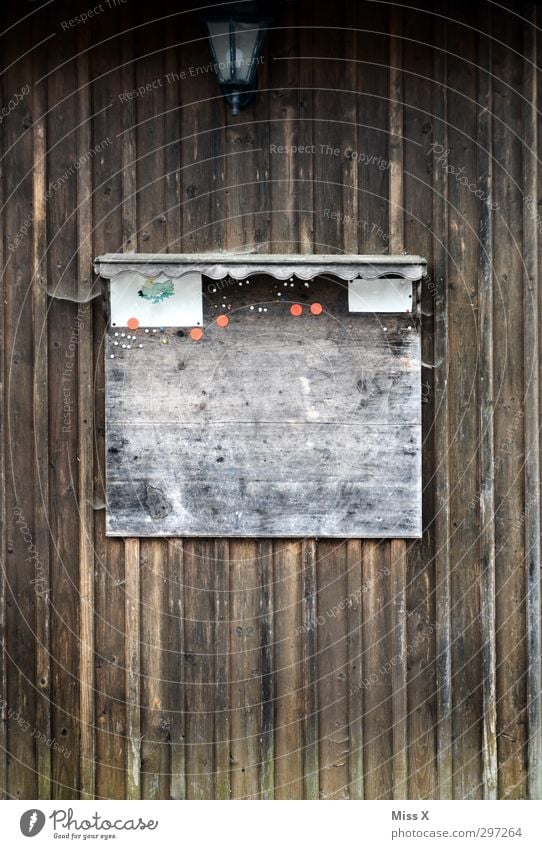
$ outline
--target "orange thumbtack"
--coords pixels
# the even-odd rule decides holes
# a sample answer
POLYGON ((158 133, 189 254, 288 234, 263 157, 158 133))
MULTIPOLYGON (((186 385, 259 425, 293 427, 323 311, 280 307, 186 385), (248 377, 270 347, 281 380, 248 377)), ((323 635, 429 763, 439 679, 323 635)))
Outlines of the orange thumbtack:
POLYGON ((190 334, 191 338, 195 341, 199 341, 202 339, 203 335, 203 331, 199 328, 193 328, 190 332, 190 334))
POLYGON ((316 302, 311 304, 310 309, 311 313, 314 315, 319 315, 322 313, 323 309, 322 305, 320 303, 316 302))
POLYGON ((132 317, 128 319, 127 323, 127 327, 131 330, 136 330, 139 326, 139 321, 136 317, 132 317))
POLYGON ((290 309, 291 314, 296 317, 301 315, 303 310, 301 305, 299 304, 293 304, 290 309))
POLYGON ((226 327, 229 323, 229 319, 227 315, 219 315, 216 320, 216 322, 217 326, 222 327, 226 327))

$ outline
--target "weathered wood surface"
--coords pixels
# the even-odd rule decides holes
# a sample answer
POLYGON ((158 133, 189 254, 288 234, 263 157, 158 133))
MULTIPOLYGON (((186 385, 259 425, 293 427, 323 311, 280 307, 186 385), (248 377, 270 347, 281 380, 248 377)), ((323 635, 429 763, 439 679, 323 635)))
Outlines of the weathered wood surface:
POLYGON ((106 346, 107 532, 118 535, 263 536, 401 537, 419 535, 421 527, 419 337, 411 317, 348 314, 344 288, 328 281, 294 288, 263 280, 218 295, 231 307, 230 325, 224 330, 211 323, 221 304, 206 303, 204 339, 196 345, 186 332, 167 331, 121 335, 110 330, 106 346), (288 304, 297 300, 320 300, 327 310, 320 316, 291 317, 288 304), (278 303, 278 291, 286 295, 286 303, 278 303), (260 304, 268 304, 266 313, 257 311, 260 304))
MULTIPOLYGON (((446 281, 448 302, 448 398, 449 416, 448 449, 450 478, 452 482, 448 504, 451 516, 450 549, 452 606, 451 610, 453 791, 454 797, 479 799, 482 795, 482 681, 479 584, 480 576, 479 404, 478 383, 473 363, 478 361, 477 341, 479 337, 478 302, 479 224, 480 204, 474 194, 465 192, 457 181, 449 180, 447 185, 448 229, 443 236, 450 260, 446 281), (466 457, 476 459, 475 463, 465 464, 466 457)), ((460 7, 460 23, 447 27, 447 51, 462 58, 456 61, 449 54, 447 64, 448 108, 447 147, 458 154, 466 173, 478 174, 478 149, 471 140, 476 139, 478 117, 476 63, 477 39, 474 32, 461 25, 461 21, 472 17, 465 4, 460 7)), ((433 155, 432 169, 443 168, 433 155)), ((436 132, 434 143, 442 144, 436 132)))
MULTIPOLYGON (((433 750, 438 751, 438 759, 431 755, 435 770, 436 795, 442 799, 452 799, 453 793, 451 651, 451 619, 450 536, 451 530, 450 507, 450 466, 448 452, 442 452, 435 474, 435 499, 441 506, 435 517, 434 526, 435 554, 434 558, 435 651, 434 678, 437 690, 436 717, 436 740, 432 739, 433 750)), ((449 299, 447 280, 449 260, 444 242, 439 236, 439 227, 447 234, 449 212, 445 194, 447 177, 443 169, 435 169, 433 177, 434 197, 432 205, 433 263, 433 288, 427 291, 430 310, 434 315, 435 331, 430 338, 434 363, 441 361, 443 366, 434 370, 433 396, 434 400, 434 422, 433 435, 435 450, 448 440, 449 421, 448 377, 449 373, 449 299)), ((442 140, 443 147, 447 149, 447 90, 443 84, 446 78, 447 59, 444 49, 437 49, 432 57, 434 79, 439 84, 433 87, 433 111, 435 132, 442 140)), ((436 48, 445 47, 446 25, 440 20, 434 27, 436 48)))
POLYGON ((60 32, 59 23, 89 8, 78 3, 33 4, 26 22, 15 2, 2 7, 3 54, 2 105, 29 83, 31 92, 1 121, 2 275, 2 516, 1 659, 0 791, 5 798, 77 798, 95 785, 96 797, 340 797, 391 798, 404 780, 404 737, 409 798, 481 798, 495 783, 498 798, 541 798, 539 442, 539 222, 536 218, 540 43, 536 8, 457 2, 428 13, 414 0, 393 24, 395 72, 390 71, 390 9, 383 4, 344 4, 330 10, 321 0, 288 4, 290 28, 271 32, 256 102, 236 119, 222 102, 214 74, 201 74, 190 83, 166 84, 163 75, 198 65, 205 45, 196 22, 179 3, 164 4, 154 34, 145 20, 157 11, 141 4, 109 9, 84 25, 60 32), (331 541, 125 540, 105 536, 104 348, 107 324, 102 298, 92 304, 92 334, 76 303, 45 298, 44 290, 78 293, 89 258, 122 250, 155 254, 238 250, 266 254, 381 254, 402 249, 427 257, 429 276, 421 297, 424 538, 409 544, 396 574, 389 541, 331 541), (492 163, 492 265, 480 272, 481 202, 456 176, 459 169, 478 190, 489 159, 492 163), (113 141, 71 174, 49 198, 43 194, 85 151, 109 136, 113 141), (94 418, 93 523, 89 523, 89 424, 94 418), (273 144, 317 144, 315 154, 271 154, 273 144), (83 381, 63 379, 74 329, 79 331, 73 362, 83 381), (158 78, 164 85, 124 103, 118 95, 158 78), (407 674, 390 666, 406 634, 407 674), (63 389, 71 390, 71 423, 64 433, 63 389), (481 401, 493 416, 493 445, 480 414, 481 401), (481 499, 496 506, 481 535, 481 499), (492 343, 480 340, 481 317, 492 322, 492 343), (493 551, 495 574, 481 571, 481 555, 493 551), (493 370, 493 398, 482 390, 489 364, 493 370), (343 222, 323 215, 325 207, 352 216, 343 222), (93 611, 79 596, 93 586, 93 611), (339 157, 319 149, 328 143, 341 146, 339 157), (95 628, 93 657, 88 639, 89 623, 95 628), (85 528, 92 528, 93 564, 85 528), (57 34, 35 50, 36 40, 57 34), (78 55, 88 37, 88 56, 78 55))
MULTIPOLYGON (((94 676, 95 684, 96 794, 108 798, 128 798, 134 791, 137 772, 132 746, 127 744, 128 736, 138 736, 137 720, 138 700, 134 695, 137 671, 131 672, 137 654, 136 643, 139 631, 134 595, 137 589, 139 559, 133 547, 128 547, 126 559, 124 541, 105 537, 105 482, 101 461, 104 451, 105 432, 103 426, 105 406, 103 347, 106 319, 102 299, 95 299, 93 306, 94 351, 93 362, 94 416, 94 485, 93 489, 95 586, 94 590, 95 638, 94 676)), ((101 156, 92 159, 93 247, 98 251, 106 250, 110 244, 122 245, 123 224, 128 228, 129 216, 122 214, 123 158, 129 146, 123 137, 123 145, 105 147, 101 156)), ((123 70, 120 66, 122 43, 119 34, 122 23, 117 17, 101 20, 100 39, 107 39, 107 46, 90 53, 90 73, 94 113, 92 123, 95 138, 102 139, 122 131, 125 111, 108 109, 112 86, 120 90, 123 70)))
MULTIPOLYGON (((529 795, 533 798, 542 798, 542 693, 540 687, 542 676, 542 620, 540 615, 541 603, 541 527, 540 432, 539 421, 540 387, 539 359, 540 343, 540 292, 538 254, 540 238, 536 219, 532 215, 523 229, 524 293, 524 336, 525 434, 525 542, 527 611, 525 626, 529 635, 524 662, 528 665, 527 682, 528 725, 525 733, 528 749, 528 779, 529 795)), ((523 130, 525 142, 524 165, 524 178, 527 195, 523 203, 538 193, 538 163, 533 153, 538 149, 539 127, 537 108, 540 88, 534 65, 537 60, 537 38, 533 31, 527 28, 524 34, 525 63, 524 68, 524 121, 523 130)), ((528 21, 535 26, 540 26, 540 11, 533 7, 528 21)), ((523 765, 518 764, 521 774, 523 765)))
MULTIPOLYGON (((238 250, 229 252, 197 254, 134 254, 128 253, 108 254, 96 257, 94 264, 95 272, 107 279, 111 279, 124 272, 137 272, 155 277, 162 273, 176 278, 192 272, 200 273, 216 280, 223 280, 230 276, 238 280, 247 276, 265 273, 269 266, 278 279, 286 280, 295 272, 301 279, 310 280, 321 274, 335 275, 345 281, 359 276, 370 280, 393 276, 415 281, 419 280, 426 274, 426 260, 416 255, 365 255, 359 256, 352 252, 347 255, 285 255, 242 252, 238 250)), ((326 208, 325 220, 336 230, 340 230, 344 213, 340 215, 326 208)), ((351 203, 348 208, 351 215, 352 207, 351 203)), ((356 180, 353 173, 351 179, 356 180)))
MULTIPOLYGON (((419 339, 410 318, 390 318, 384 328, 379 317, 338 314, 294 319, 288 315, 288 304, 277 304, 253 287, 254 303, 269 303, 268 315, 237 306, 236 291, 223 297, 232 302, 232 319, 226 332, 210 325, 199 345, 174 331, 146 334, 139 330, 128 351, 113 343, 124 340, 110 331, 106 348, 107 466, 107 532, 124 536, 182 535, 187 536, 313 536, 356 537, 417 536, 421 527, 419 339)), ((327 293, 317 287, 315 296, 327 302, 327 293)))

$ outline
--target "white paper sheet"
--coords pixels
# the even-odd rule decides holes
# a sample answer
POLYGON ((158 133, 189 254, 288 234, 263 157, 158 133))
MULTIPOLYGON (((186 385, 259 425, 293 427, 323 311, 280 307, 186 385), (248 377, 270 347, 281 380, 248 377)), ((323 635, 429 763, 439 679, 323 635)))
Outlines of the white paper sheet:
POLYGON ((413 294, 413 288, 411 280, 395 279, 378 279, 374 280, 360 279, 355 279, 348 282, 348 303, 350 312, 365 313, 399 313, 412 312, 413 294))
POLYGON ((127 327, 130 319, 137 319, 141 327, 188 327, 201 326, 203 321, 202 275, 198 273, 191 273, 178 278, 172 278, 162 273, 158 277, 152 278, 133 272, 123 272, 110 281, 111 325, 115 327, 127 327))

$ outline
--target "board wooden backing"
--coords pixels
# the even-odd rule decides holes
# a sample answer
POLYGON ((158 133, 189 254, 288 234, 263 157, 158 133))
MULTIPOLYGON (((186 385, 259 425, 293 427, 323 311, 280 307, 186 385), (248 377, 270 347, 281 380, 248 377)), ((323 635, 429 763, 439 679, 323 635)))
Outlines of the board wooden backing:
POLYGON ((129 339, 109 331, 106 350, 107 466, 107 530, 110 535, 159 536, 416 537, 421 533, 420 341, 413 317, 349 314, 346 285, 335 281, 281 283, 264 276, 249 283, 222 286, 207 280, 204 310, 205 332, 202 342, 193 342, 188 332, 170 328, 129 333, 129 339), (215 318, 225 312, 231 320, 226 328, 217 327, 215 318), (293 318, 289 309, 293 302, 303 305, 303 315, 293 318), (321 303, 325 310, 316 317, 309 310, 313 301, 321 303))

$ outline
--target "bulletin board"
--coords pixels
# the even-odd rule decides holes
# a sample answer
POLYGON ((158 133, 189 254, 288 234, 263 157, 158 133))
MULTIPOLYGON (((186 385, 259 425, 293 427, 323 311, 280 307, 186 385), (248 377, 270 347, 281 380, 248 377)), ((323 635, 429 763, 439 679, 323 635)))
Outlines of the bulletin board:
MULTIPOLYGON (((420 258, 390 272, 391 263, 349 281, 347 268, 325 267, 320 259, 312 274, 281 265, 280 276, 237 264, 240 274, 217 277, 215 262, 181 276, 168 275, 168 267, 139 263, 111 274, 110 287, 130 287, 135 294, 131 304, 124 294, 122 319, 116 296, 111 299, 111 321, 106 338, 106 460, 107 534, 120 536, 323 537, 419 537, 421 533, 421 392, 419 319, 415 308, 424 267, 420 258), (152 295, 154 280, 160 319, 151 322, 141 290, 152 295), (188 286, 183 299, 183 278, 188 286)), ((97 270, 103 272, 107 262, 97 260, 97 270)))

